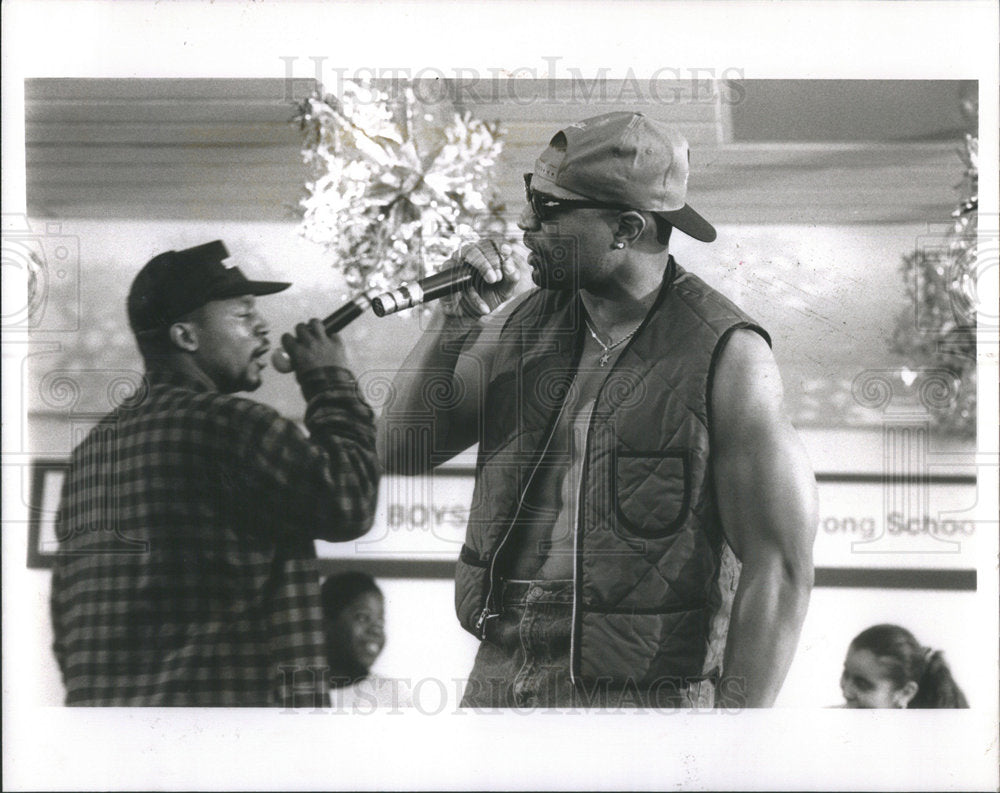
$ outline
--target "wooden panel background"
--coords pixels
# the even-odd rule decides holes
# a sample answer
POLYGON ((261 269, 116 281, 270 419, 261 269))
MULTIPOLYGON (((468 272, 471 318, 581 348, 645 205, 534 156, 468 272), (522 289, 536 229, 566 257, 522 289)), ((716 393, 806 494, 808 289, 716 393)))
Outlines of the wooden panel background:
MULTIPOLYGON (((293 221, 306 173, 299 154, 299 132, 291 122, 293 103, 311 90, 311 81, 202 79, 120 80, 35 79, 25 82, 28 214, 41 218, 293 221)), ((566 80, 505 82, 465 89, 459 84, 445 86, 456 106, 486 120, 500 120, 506 128, 504 153, 496 171, 498 191, 514 217, 521 207, 521 176, 559 126, 610 110, 637 109, 678 125, 692 143, 691 203, 717 224, 825 224, 934 222, 948 216, 957 198, 954 187, 960 176, 959 142, 798 144, 730 142, 727 91, 709 83, 663 82, 653 84, 610 82, 597 87, 566 80)), ((423 95, 442 97, 441 90, 423 95)))

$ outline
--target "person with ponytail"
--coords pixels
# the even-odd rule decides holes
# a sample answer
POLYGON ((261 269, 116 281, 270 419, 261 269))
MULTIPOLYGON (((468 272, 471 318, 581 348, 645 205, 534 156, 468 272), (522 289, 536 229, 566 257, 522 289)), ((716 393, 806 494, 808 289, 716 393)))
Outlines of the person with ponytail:
POLYGON ((853 639, 848 650, 840 683, 847 708, 968 708, 968 702, 955 681, 941 651, 922 646, 907 629, 894 624, 879 624, 864 630, 853 639))

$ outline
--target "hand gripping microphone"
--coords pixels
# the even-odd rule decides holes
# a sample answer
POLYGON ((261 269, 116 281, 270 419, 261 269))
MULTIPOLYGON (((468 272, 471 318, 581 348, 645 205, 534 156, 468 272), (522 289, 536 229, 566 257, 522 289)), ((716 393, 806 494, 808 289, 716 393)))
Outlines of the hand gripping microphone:
MULTIPOLYGON (((327 335, 333 335, 341 330, 366 311, 371 304, 371 295, 374 290, 369 290, 358 295, 325 318, 322 322, 327 335)), ((280 345, 272 355, 271 362, 276 371, 283 373, 290 373, 293 368, 291 360, 286 351, 280 345)))
POLYGON ((432 301, 461 290, 477 276, 476 271, 470 267, 454 267, 418 280, 411 284, 406 284, 372 299, 371 303, 373 311, 377 316, 382 317, 432 301))

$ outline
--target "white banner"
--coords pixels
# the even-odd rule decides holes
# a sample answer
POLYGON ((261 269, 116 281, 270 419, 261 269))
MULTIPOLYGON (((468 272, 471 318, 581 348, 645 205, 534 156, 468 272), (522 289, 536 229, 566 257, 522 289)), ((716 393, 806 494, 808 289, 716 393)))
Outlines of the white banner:
MULTIPOLYGON (((820 484, 820 513, 814 557, 816 567, 919 568, 965 569, 976 568, 977 535, 991 527, 976 523, 972 514, 977 502, 977 485, 970 480, 891 479, 885 482, 846 475, 841 478, 824 477, 820 484)), ((374 526, 363 538, 347 543, 316 543, 321 558, 348 559, 401 559, 445 561, 456 560, 464 538, 474 483, 472 472, 443 469, 425 477, 384 476, 374 526)))

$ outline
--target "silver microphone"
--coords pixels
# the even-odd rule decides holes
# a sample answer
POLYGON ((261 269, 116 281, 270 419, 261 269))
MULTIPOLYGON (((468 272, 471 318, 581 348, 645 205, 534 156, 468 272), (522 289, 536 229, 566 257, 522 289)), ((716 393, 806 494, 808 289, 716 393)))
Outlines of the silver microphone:
POLYGON ((461 290, 477 276, 476 271, 470 267, 454 267, 445 271, 433 274, 410 284, 405 284, 372 299, 371 303, 373 312, 378 316, 382 317, 432 301, 461 290))

